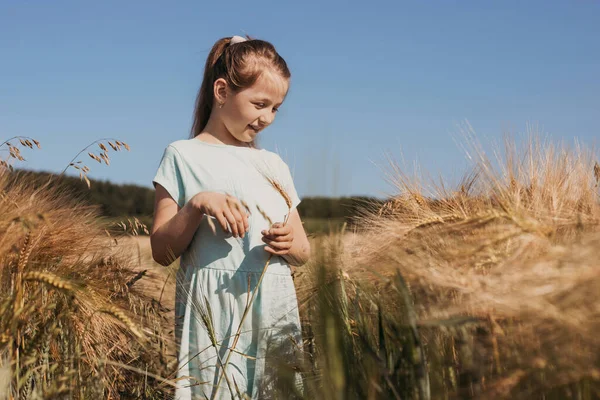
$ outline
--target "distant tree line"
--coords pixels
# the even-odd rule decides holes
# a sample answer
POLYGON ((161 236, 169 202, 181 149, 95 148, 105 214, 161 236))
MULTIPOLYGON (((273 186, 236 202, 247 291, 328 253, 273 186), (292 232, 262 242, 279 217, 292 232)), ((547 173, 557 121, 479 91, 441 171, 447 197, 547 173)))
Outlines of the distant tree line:
MULTIPOLYGON (((117 184, 107 181, 91 180, 91 186, 88 190, 87 184, 77 177, 67 176, 58 177, 54 175, 52 182, 52 187, 90 205, 98 205, 103 216, 110 217, 136 217, 148 224, 153 214, 154 200, 154 189, 130 184, 117 184)), ((328 219, 344 219, 350 222, 365 208, 377 208, 383 204, 384 200, 372 197, 355 196, 335 198, 327 197, 304 197, 298 207, 298 211, 303 218, 328 219)), ((10 173, 9 186, 16 180, 20 180, 37 187, 46 183, 51 177, 51 173, 22 170, 16 170, 10 173)))

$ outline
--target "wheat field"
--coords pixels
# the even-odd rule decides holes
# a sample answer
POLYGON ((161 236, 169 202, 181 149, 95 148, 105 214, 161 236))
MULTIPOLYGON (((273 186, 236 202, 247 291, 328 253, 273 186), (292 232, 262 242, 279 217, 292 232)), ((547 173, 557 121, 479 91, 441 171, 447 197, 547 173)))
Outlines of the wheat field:
MULTIPOLYGON (((600 167, 596 150, 580 145, 572 147, 543 140, 532 134, 520 148, 508 137, 498 160, 490 160, 470 133, 466 147, 473 165, 456 188, 417 177, 391 162, 388 176, 397 193, 382 208, 366 204, 352 231, 344 226, 339 232, 311 238, 313 254, 308 264, 293 270, 303 328, 302 358, 291 359, 273 354, 279 365, 273 398, 354 399, 450 399, 458 398, 555 399, 600 399, 600 233, 600 167), (300 373, 304 384, 301 392, 294 385, 294 375, 300 373)), ((40 188, 18 179, 9 186, 7 161, 0 166, 0 399, 91 398, 171 398, 175 386, 174 293, 176 262, 165 268, 153 262, 146 228, 135 222, 117 236, 96 208, 83 206, 49 184, 40 188)), ((73 160, 72 164, 85 181, 89 168, 73 160)), ((22 137, 21 147, 31 150, 40 143, 22 137)), ((91 157, 108 163, 108 147, 103 145, 101 156, 91 157)), ((22 157, 18 147, 9 143, 13 158, 22 157)), ((110 146, 115 152, 125 145, 112 139, 110 146)), ((244 393, 232 393, 232 397, 245 398, 244 393)))

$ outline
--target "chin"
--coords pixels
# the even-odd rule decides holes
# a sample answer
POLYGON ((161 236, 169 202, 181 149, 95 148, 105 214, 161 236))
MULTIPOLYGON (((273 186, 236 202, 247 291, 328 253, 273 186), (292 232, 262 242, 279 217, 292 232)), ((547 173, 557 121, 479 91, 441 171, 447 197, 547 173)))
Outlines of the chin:
POLYGON ((247 135, 245 135, 241 137, 237 137, 236 139, 241 142, 245 143, 249 143, 253 141, 254 139, 254 137, 251 137, 247 135))
POLYGON ((242 133, 237 139, 243 142, 248 143, 252 142, 256 137, 259 134, 257 133, 248 134, 246 133, 242 133))

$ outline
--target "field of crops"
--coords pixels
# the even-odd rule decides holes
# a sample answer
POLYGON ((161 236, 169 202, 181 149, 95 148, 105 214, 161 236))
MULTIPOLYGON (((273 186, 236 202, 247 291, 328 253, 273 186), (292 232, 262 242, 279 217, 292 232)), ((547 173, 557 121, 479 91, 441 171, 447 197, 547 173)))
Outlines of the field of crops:
MULTIPOLYGON (((476 145, 472 153, 474 164, 458 187, 450 188, 413 178, 398 168, 392 168, 398 195, 379 208, 366 209, 357 224, 362 230, 354 233, 340 223, 313 231, 330 233, 313 236, 311 262, 293 271, 303 328, 302 357, 292 359, 273 353, 278 373, 274 378, 273 398, 347 399, 449 399, 456 398, 591 399, 600 397, 600 200, 600 169, 595 152, 585 148, 571 149, 531 138, 523 149, 508 143, 497 168, 476 145), (291 371, 301 374, 304 390, 297 390, 291 371)), ((177 383, 174 335, 174 279, 177 262, 166 268, 152 262, 148 237, 139 235, 145 228, 134 222, 120 237, 107 231, 110 222, 100 217, 96 209, 80 205, 48 186, 36 189, 25 182, 6 187, 6 169, 0 169, 0 399, 82 398, 168 399, 177 383)), ((11 145, 11 154, 19 155, 18 147, 11 145)))

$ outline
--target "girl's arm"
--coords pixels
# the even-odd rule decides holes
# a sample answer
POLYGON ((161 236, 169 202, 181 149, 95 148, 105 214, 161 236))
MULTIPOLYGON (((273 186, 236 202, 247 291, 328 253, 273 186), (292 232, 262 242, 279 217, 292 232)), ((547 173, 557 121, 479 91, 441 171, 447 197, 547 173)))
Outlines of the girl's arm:
POLYGON ((189 245, 204 215, 208 215, 214 217, 225 232, 229 232, 235 237, 243 237, 248 230, 248 219, 239 200, 227 194, 208 192, 199 192, 188 201, 181 209, 164 187, 157 183, 156 190, 154 220, 151 237, 151 243, 153 259, 160 264, 165 266, 169 265, 178 258, 189 245))
POLYGON ((164 266, 168 266, 178 258, 188 246, 202 219, 203 214, 197 206, 196 208, 192 201, 187 202, 181 209, 162 185, 156 183, 156 187, 154 220, 150 239, 153 259, 158 263, 164 266))
POLYGON ((293 209, 290 215, 287 223, 291 226, 294 233, 294 239, 292 242, 292 246, 288 254, 283 256, 289 264, 296 266, 303 266, 309 259, 311 254, 310 245, 297 209, 293 209))

